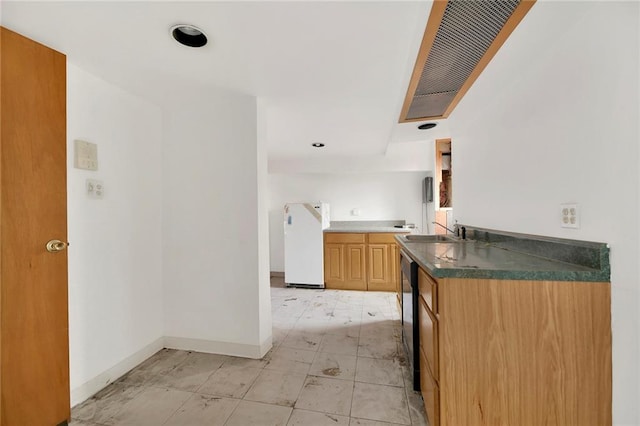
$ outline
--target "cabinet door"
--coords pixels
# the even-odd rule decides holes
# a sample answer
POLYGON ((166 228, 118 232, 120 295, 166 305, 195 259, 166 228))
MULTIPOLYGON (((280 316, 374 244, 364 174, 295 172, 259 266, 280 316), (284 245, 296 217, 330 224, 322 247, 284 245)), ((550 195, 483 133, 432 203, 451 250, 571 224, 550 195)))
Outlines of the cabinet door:
POLYGON ((438 322, 432 312, 428 308, 422 294, 419 298, 419 327, 420 345, 424 355, 429 365, 429 368, 434 379, 438 382, 439 378, 438 338, 438 322))
POLYGON ((398 291, 399 288, 398 283, 400 282, 399 271, 399 252, 397 244, 393 243, 394 244, 390 244, 390 279, 394 289, 398 291))
POLYGON ((366 269, 366 244, 346 244, 346 264, 345 271, 346 277, 345 284, 345 288, 355 290, 367 290, 366 269))
POLYGON ((438 286, 437 281, 428 274, 421 268, 419 269, 418 280, 419 292, 422 297, 433 314, 439 314, 438 307, 437 298, 438 290, 437 292, 438 286))
POLYGON ((325 243, 324 256, 324 266, 325 284, 327 288, 339 289, 344 288, 346 275, 345 274, 345 245, 337 243, 325 243))
POLYGON ((439 388, 437 384, 433 379, 429 371, 429 368, 424 353, 421 348, 420 353, 420 375, 421 391, 423 398, 425 409, 427 416, 429 426, 440 426, 440 399, 439 388))
POLYGON ((391 255, 390 244, 369 244, 368 249, 368 290, 381 291, 394 291, 395 287, 392 282, 391 265, 391 255))

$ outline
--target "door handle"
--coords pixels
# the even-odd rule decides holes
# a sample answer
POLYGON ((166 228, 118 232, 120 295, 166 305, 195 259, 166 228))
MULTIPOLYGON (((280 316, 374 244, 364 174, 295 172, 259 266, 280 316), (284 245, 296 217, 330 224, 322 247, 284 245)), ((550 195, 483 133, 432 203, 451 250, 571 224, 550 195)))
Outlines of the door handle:
POLYGON ((55 239, 54 239, 47 242, 46 247, 47 251, 53 253, 59 252, 65 250, 69 244, 62 241, 55 239))

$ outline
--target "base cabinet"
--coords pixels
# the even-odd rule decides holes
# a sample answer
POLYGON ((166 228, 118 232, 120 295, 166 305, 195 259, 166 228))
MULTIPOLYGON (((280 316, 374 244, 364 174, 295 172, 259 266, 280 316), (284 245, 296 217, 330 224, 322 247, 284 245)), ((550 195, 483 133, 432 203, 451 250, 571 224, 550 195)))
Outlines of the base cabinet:
POLYGON ((422 269, 419 273, 419 314, 421 385, 426 412, 431 426, 527 426, 550 425, 610 426, 612 422, 610 283, 444 278, 435 279, 422 269))
POLYGON ((325 286, 330 289, 366 290, 375 291, 396 291, 397 287, 399 271, 399 259, 397 245, 394 238, 396 234, 390 233, 325 233, 324 256, 325 286))
POLYGON ((366 273, 366 234, 346 233, 329 233, 325 234, 324 257, 324 264, 325 286, 330 289, 367 290, 366 273))

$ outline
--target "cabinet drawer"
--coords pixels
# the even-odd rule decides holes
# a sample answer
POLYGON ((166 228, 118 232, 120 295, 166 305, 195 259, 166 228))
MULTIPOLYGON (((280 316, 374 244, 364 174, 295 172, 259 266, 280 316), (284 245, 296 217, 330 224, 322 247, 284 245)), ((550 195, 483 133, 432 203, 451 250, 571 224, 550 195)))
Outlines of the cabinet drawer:
POLYGON ((354 233, 335 233, 329 232, 324 234, 325 242, 328 243, 366 243, 366 234, 354 233))
POLYGON ((419 293, 424 299, 428 306, 435 314, 439 313, 438 311, 437 288, 437 282, 422 269, 419 269, 418 277, 419 293))
POLYGON ((429 310, 423 298, 419 296, 419 327, 420 345, 433 376, 436 381, 439 380, 438 337, 438 324, 437 320, 429 310))
POLYGON ((370 233, 369 236, 369 243, 378 244, 396 244, 395 237, 396 234, 392 233, 370 233))
POLYGON ((439 426, 440 424, 439 420, 440 412, 439 389, 438 385, 433 379, 427 366, 427 363, 423 352, 421 350, 420 361, 420 376, 421 392, 422 394, 429 425, 432 426, 439 426))

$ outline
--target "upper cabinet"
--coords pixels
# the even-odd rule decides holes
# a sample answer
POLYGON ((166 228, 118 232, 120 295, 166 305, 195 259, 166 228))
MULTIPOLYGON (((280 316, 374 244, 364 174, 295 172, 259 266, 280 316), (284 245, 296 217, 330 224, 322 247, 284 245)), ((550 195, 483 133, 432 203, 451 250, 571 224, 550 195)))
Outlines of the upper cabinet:
POLYGON ((435 0, 432 7, 403 106, 399 120, 400 123, 420 120, 446 118, 452 111, 501 46, 534 4, 535 0, 473 1, 464 0, 435 0))

